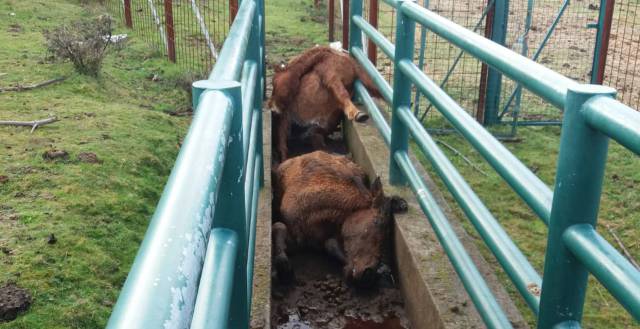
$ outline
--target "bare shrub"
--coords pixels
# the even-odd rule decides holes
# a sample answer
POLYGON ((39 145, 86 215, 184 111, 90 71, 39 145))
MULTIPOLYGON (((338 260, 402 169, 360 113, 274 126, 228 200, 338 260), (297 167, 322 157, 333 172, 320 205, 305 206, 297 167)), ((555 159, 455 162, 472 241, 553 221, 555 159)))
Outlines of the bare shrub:
POLYGON ((55 58, 62 60, 70 60, 73 64, 77 72, 96 77, 99 75, 102 63, 106 50, 109 45, 113 29, 113 19, 105 14, 92 19, 86 19, 75 21, 69 24, 63 25, 52 30, 44 32, 48 50, 52 53, 55 58))

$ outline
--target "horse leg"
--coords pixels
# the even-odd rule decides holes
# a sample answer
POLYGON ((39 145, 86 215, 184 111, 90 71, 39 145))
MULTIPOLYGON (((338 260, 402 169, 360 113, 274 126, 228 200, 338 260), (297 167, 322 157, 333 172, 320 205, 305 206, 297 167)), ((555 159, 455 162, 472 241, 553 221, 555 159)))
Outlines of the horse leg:
POLYGON ((272 232, 274 252, 274 263, 278 277, 284 282, 291 282, 295 276, 287 254, 287 247, 288 233, 287 226, 281 222, 277 222, 272 225, 272 232))
POLYGON ((344 113, 349 120, 354 120, 358 122, 365 122, 368 118, 368 114, 359 110, 352 102, 350 94, 346 89, 339 76, 334 71, 328 71, 323 78, 323 81, 325 85, 331 92, 338 102, 344 113))
POLYGON ((288 147, 287 143, 289 132, 290 124, 287 113, 282 112, 278 117, 276 130, 277 128, 277 150, 280 158, 280 162, 287 160, 288 154, 288 147))

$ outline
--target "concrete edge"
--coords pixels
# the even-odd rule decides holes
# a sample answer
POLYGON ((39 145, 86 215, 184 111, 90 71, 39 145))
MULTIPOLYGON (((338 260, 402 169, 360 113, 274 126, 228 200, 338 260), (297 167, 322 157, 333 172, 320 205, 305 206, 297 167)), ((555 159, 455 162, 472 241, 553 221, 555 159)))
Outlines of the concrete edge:
POLYGON ((271 112, 268 110, 263 110, 263 129, 264 185, 260 192, 256 228, 256 235, 254 261, 253 292, 252 299, 250 328, 255 329, 270 329, 271 309, 271 226, 272 214, 271 167, 271 112))
MULTIPOLYGON (((415 197, 409 188, 392 186, 385 184, 385 192, 389 195, 398 195, 406 199, 410 208, 408 214, 395 215, 394 236, 395 259, 399 275, 401 290, 405 299, 405 306, 413 328, 484 328, 481 318, 448 259, 429 223, 419 206, 415 197)), ((490 287, 515 328, 528 328, 527 324, 491 267, 482 256, 474 242, 462 227, 460 220, 453 212, 434 182, 421 166, 417 166, 418 171, 425 180, 430 190, 447 216, 471 257, 490 287)), ((345 139, 352 154, 353 160, 361 165, 371 177, 380 176, 384 182, 388 182, 389 150, 372 122, 363 124, 350 122, 345 122, 344 127, 345 139)), ((419 162, 412 157, 414 164, 419 162)))

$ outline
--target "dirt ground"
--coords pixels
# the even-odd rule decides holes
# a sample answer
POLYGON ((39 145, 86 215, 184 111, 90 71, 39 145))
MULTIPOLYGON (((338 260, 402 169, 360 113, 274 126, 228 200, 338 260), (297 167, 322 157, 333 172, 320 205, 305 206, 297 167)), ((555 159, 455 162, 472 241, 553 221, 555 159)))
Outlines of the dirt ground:
POLYGON ((409 323, 403 308, 403 301, 399 291, 395 285, 393 276, 382 279, 377 288, 366 291, 359 291, 347 285, 342 278, 339 264, 322 253, 311 252, 297 253, 291 258, 296 276, 295 283, 290 285, 274 284, 272 304, 272 327, 280 329, 307 328, 350 329, 394 329, 409 328, 409 323))

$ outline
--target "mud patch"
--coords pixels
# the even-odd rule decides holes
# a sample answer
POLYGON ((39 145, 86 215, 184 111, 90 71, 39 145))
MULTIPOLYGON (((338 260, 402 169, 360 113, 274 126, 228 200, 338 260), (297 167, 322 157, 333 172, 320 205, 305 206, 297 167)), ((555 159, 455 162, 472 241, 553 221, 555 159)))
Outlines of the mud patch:
POLYGON ((394 285, 393 278, 381 281, 378 287, 365 291, 358 291, 344 282, 341 272, 341 265, 321 252, 300 252, 290 257, 295 273, 295 283, 287 286, 275 284, 272 290, 272 328, 284 329, 295 328, 360 329, 391 329, 410 328, 403 306, 403 301, 399 290, 394 285))
POLYGON ((95 153, 89 152, 82 152, 77 155, 77 157, 78 161, 86 163, 95 164, 102 163, 102 160, 99 159, 95 153))
POLYGON ((12 283, 10 283, 0 288, 0 322, 11 321, 16 319, 17 315, 27 310, 30 306, 32 301, 31 296, 28 291, 12 283))
POLYGON ((64 160, 68 160, 69 156, 68 152, 61 150, 52 149, 47 151, 42 154, 43 159, 48 161, 59 160, 57 159, 64 160))

